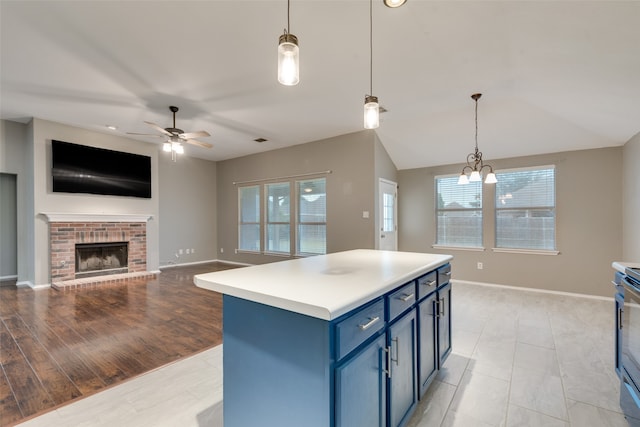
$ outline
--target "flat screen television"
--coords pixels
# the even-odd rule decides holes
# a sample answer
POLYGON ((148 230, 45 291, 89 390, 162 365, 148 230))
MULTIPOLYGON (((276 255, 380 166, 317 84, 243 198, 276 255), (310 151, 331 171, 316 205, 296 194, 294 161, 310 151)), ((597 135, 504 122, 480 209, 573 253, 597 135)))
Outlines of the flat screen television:
POLYGON ((151 158, 147 156, 92 147, 60 141, 52 140, 52 172, 53 192, 76 193, 83 193, 146 198, 151 198, 151 158))

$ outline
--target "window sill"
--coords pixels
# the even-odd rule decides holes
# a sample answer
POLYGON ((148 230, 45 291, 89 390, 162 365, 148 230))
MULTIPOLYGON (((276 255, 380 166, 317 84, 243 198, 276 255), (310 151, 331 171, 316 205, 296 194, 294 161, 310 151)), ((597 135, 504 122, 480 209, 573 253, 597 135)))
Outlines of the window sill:
POLYGON ((432 248, 437 249, 448 250, 452 250, 471 251, 480 252, 485 251, 485 247, 472 247, 456 246, 436 245, 432 245, 432 248))
POLYGON ((504 248, 492 248, 492 251, 498 253, 514 253, 523 254, 538 255, 555 256, 560 254, 560 252, 556 250, 542 250, 526 249, 504 248))

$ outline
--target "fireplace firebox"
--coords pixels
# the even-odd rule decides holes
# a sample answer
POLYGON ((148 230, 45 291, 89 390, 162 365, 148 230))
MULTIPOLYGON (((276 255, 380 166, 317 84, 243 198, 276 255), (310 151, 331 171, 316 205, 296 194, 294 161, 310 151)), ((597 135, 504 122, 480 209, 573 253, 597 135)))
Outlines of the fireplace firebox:
POLYGON ((128 242, 105 242, 103 243, 84 243, 75 245, 75 253, 76 257, 75 268, 75 274, 76 278, 124 273, 128 272, 128 242))

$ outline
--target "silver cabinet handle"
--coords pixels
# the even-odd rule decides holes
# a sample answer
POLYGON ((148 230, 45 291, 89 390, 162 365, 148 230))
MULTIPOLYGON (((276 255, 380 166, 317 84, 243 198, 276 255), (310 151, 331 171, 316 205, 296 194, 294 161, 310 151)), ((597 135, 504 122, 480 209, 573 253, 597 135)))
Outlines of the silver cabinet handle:
POLYGON ((390 380, 391 376, 391 348, 392 347, 388 346, 384 348, 385 353, 386 351, 386 355, 387 369, 382 370, 387 374, 387 376, 390 380))
POLYGON ((396 348, 396 357, 394 360, 391 356, 391 361, 394 361, 398 367, 399 363, 399 339, 398 337, 390 339, 393 342, 395 342, 396 348))
POLYGON ((439 317, 444 317, 445 315, 445 302, 444 298, 440 298, 438 301, 439 310, 438 308, 439 313, 439 317))
POLYGON ((442 273, 447 276, 451 276, 451 271, 447 271, 447 272, 442 273))
POLYGON ((405 294, 402 296, 397 298, 405 302, 406 302, 410 300, 410 299, 414 297, 414 293, 410 293, 412 294, 405 294))
POLYGON ((430 286, 434 286, 436 283, 436 282, 434 279, 433 281, 422 283, 422 285, 432 287, 430 286))
POLYGON ((622 329, 623 327, 623 317, 622 319, 623 310, 624 309, 620 308, 618 310, 618 325, 619 329, 622 329))
POLYGON ((373 318, 369 318, 369 320, 367 323, 358 325, 359 329, 363 331, 369 328, 374 324, 380 320, 379 316, 377 316, 373 318))

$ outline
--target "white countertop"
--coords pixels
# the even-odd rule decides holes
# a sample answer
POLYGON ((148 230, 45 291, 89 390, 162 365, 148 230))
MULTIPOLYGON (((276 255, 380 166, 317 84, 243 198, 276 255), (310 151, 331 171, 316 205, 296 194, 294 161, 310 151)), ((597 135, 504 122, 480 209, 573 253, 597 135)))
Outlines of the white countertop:
POLYGON ((361 249, 330 254, 202 274, 196 275, 193 281, 198 287, 326 320, 332 320, 414 278, 445 264, 453 257, 449 255, 370 250, 361 249))
POLYGON ((625 268, 629 267, 632 268, 640 268, 640 263, 628 262, 623 262, 617 261, 612 263, 612 268, 620 272, 625 273, 625 268))

